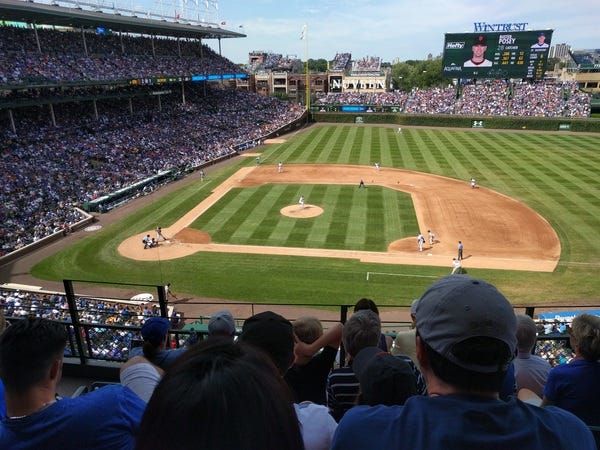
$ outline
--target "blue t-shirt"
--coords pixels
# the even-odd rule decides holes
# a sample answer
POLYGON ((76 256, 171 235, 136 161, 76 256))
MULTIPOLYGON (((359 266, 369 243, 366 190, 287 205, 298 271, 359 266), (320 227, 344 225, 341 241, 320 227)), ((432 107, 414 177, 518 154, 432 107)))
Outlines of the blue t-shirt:
MULTIPOLYGON (((176 349, 166 349, 159 352, 153 358, 149 359, 151 362, 166 371, 173 363, 176 359, 184 353, 188 349, 185 347, 181 347, 176 349)), ((130 350, 129 358, 136 356, 144 356, 143 347, 135 347, 130 350)))
POLYGON ((113 450, 120 449, 127 450, 135 448, 135 439, 146 404, 131 389, 118 385, 110 385, 75 398, 64 398, 36 413, 22 418, 14 419, 3 418, 0 424, 0 449, 23 450, 34 450, 52 448, 64 450, 93 450, 100 449, 113 450))
POLYGON ((592 362, 576 358, 569 363, 554 367, 549 373, 543 394, 554 405, 573 413, 589 425, 600 425, 600 362, 592 362))
POLYGON ((332 445, 332 450, 375 449, 413 450, 418 449, 471 450, 513 449, 542 450, 560 449, 595 450, 596 446, 591 433, 585 424, 575 416, 559 408, 553 407, 542 408, 527 404, 513 397, 507 401, 460 395, 447 395, 434 397, 413 396, 407 400, 404 406, 357 406, 345 413, 337 428, 332 445))

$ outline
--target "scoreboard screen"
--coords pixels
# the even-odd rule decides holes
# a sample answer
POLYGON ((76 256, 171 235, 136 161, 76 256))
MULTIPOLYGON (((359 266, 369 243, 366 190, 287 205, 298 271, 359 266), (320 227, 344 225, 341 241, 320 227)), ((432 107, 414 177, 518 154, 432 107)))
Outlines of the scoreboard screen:
POLYGON ((501 79, 514 78, 541 79, 545 72, 552 34, 553 30, 539 30, 537 31, 514 31, 449 34, 445 34, 444 50, 442 68, 442 76, 449 78, 497 78, 501 79))

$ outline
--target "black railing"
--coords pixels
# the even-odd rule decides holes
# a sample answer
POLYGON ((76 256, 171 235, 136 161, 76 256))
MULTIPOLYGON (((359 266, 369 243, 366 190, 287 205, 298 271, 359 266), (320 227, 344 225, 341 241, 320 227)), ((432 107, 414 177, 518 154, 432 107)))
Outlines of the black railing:
MULTIPOLYGON (((159 316, 171 319, 172 326, 169 345, 179 347, 193 341, 203 339, 208 333, 209 312, 224 309, 237 312, 234 316, 239 330, 244 319, 262 311, 271 310, 278 312, 293 322, 299 316, 310 314, 319 316, 325 327, 336 322, 345 323, 352 305, 328 304, 275 304, 235 302, 202 302, 184 298, 185 309, 203 310, 203 314, 186 317, 177 310, 182 299, 167 299, 168 292, 165 286, 99 282, 94 282, 98 287, 94 288, 89 280, 63 280, 65 292, 27 291, 1 288, 0 306, 9 322, 30 316, 40 316, 63 323, 69 332, 69 341, 64 356, 75 358, 82 366, 92 361, 122 362, 128 359, 130 349, 139 339, 139 332, 144 319, 150 316, 159 316), (134 300, 137 296, 121 298, 117 295, 108 298, 75 291, 75 285, 81 283, 86 286, 79 289, 86 292, 101 291, 108 284, 118 293, 144 290, 153 291, 145 297, 152 297, 152 301, 134 300)), ((538 321, 540 328, 536 352, 555 364, 570 359, 569 337, 562 324, 554 320, 546 321, 561 326, 549 332, 544 331, 543 322, 538 321)), ((398 331, 410 328, 409 306, 381 306, 383 332, 394 337, 398 331), (402 311, 400 320, 385 320, 386 311, 402 311)), ((534 317, 537 308, 562 308, 558 306, 518 306, 514 309, 534 317)))

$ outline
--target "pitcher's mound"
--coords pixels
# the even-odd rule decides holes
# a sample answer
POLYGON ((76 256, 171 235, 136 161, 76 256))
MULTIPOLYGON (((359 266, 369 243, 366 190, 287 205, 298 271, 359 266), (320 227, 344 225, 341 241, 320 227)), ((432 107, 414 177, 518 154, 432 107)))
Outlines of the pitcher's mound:
POLYGON ((322 214, 325 211, 320 207, 315 205, 305 204, 303 207, 298 204, 285 207, 280 210, 280 213, 285 216, 293 218, 309 218, 316 217, 322 214))

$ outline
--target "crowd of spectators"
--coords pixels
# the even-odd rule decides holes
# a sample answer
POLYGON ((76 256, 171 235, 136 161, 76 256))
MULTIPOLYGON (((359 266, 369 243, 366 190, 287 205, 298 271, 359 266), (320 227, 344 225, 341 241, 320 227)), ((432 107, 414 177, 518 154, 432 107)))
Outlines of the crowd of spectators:
POLYGON ((103 35, 87 32, 82 35, 78 33, 46 29, 38 29, 39 49, 33 29, 4 26, 0 26, 0 84, 21 84, 31 82, 70 82, 123 80, 167 76, 186 76, 208 74, 239 73, 241 69, 230 61, 217 55, 212 49, 196 40, 122 36, 118 35, 103 35))
POLYGON ((413 88, 410 93, 402 92, 350 92, 322 94, 317 96, 317 105, 342 105, 355 104, 397 106, 402 108, 402 112, 410 114, 440 114, 500 116, 567 117, 587 118, 591 115, 590 94, 579 91, 576 82, 535 82, 509 83, 503 80, 486 80, 462 85, 457 88, 452 85, 444 88, 436 87, 425 89, 413 88))
MULTIPOLYGON (((141 303, 137 302, 122 303, 114 301, 84 297, 77 297, 77 307, 80 321, 85 324, 116 325, 139 327, 147 317, 161 315, 157 303, 141 303)), ((0 289, 0 307, 4 312, 4 317, 37 317, 70 322, 71 318, 65 294, 32 292, 0 289)), ((572 351, 569 347, 566 339, 555 339, 559 337, 566 337, 571 320, 560 321, 552 320, 536 320, 538 340, 534 351, 553 366, 568 362, 572 359, 572 351)), ((133 332, 99 328, 92 329, 90 337, 96 345, 92 346, 93 357, 120 359, 127 356, 130 342, 134 336, 133 332)))
MULTIPOLYGON (((79 323, 83 325, 89 325, 86 329, 85 338, 89 343, 89 357, 98 359, 123 360, 128 358, 132 342, 138 337, 137 329, 150 317, 160 316, 160 310, 157 303, 112 300, 80 296, 76 298, 76 306, 79 323), (116 325, 132 328, 126 329, 106 328, 105 325, 116 325)), ((0 289, 0 308, 7 319, 14 318, 36 317, 70 323, 72 319, 67 297, 61 293, 44 293, 21 290, 17 291, 0 289)), ((172 323, 178 327, 183 324, 175 309, 171 308, 172 323)), ((74 356, 75 347, 67 346, 65 356, 74 356)), ((181 344, 187 336, 182 335, 181 344)))
POLYGON ((0 253, 8 253, 41 238, 57 228, 80 220, 81 216, 73 211, 73 205, 94 199, 171 168, 185 170, 232 153, 232 147, 258 139, 301 115, 301 108, 275 99, 246 92, 226 89, 209 90, 206 95, 191 86, 186 89, 186 104, 180 103, 181 93, 176 89, 169 95, 161 95, 160 104, 156 96, 135 97, 132 101, 132 113, 125 100, 111 99, 96 102, 100 118, 94 118, 91 102, 56 104, 54 110, 57 126, 51 125, 48 111, 41 107, 16 109, 17 134, 5 128, 0 130, 5 143, 4 156, 0 161, 0 169, 4 174, 0 193, 4 207, 0 216, 0 253))
POLYGON ((327 93, 316 93, 317 100, 316 105, 366 105, 389 106, 394 106, 403 107, 408 95, 407 93, 398 91, 377 93, 373 92, 361 92, 327 93))
POLYGON ((330 71, 340 72, 346 70, 351 59, 351 53, 347 52, 343 52, 341 53, 336 53, 331 65, 330 71))
POLYGON ((434 282, 411 306, 416 338, 411 341, 416 357, 392 353, 382 348, 381 324, 374 301, 361 298, 344 324, 336 323, 325 334, 318 319, 310 316, 293 322, 272 311, 263 311, 245 319, 239 335, 230 311, 220 310, 210 318, 207 338, 172 348, 169 337, 178 331, 173 321, 140 304, 136 326, 108 339, 99 333, 103 326, 92 326, 109 310, 109 317, 122 317, 125 305, 97 299, 79 298, 76 304, 84 329, 71 329, 38 313, 42 309, 68 310, 62 294, 37 294, 36 310, 18 320, 10 318, 16 301, 34 303, 35 293, 1 290, 0 301, 10 296, 13 308, 0 307, 0 443, 7 448, 42 448, 49 442, 61 442, 61 448, 114 448, 117 436, 127 441, 117 448, 159 448, 197 445, 200 429, 205 448, 303 448, 307 450, 338 449, 444 447, 442 443, 455 442, 454 448, 480 448, 483 441, 495 448, 560 448, 597 449, 598 405, 600 366, 600 317, 590 314, 577 314, 567 328, 573 359, 553 367, 532 352, 537 333, 547 329, 526 315, 515 315, 514 307, 493 285, 464 275, 449 275, 434 282), (94 349, 102 338, 101 358, 121 360, 120 383, 97 383, 89 392, 63 398, 56 396, 64 356, 70 356, 74 332, 84 336, 94 349), (71 425, 77 434, 66 440, 64 422, 73 424, 79 420, 89 429, 71 425), (126 352, 131 336, 139 333, 143 346, 126 352), (221 431, 224 422, 236 424, 225 438, 221 431), (11 320, 7 328, 1 321, 4 311, 11 320), (111 430, 110 439, 97 439, 111 430))
POLYGON ((367 56, 361 59, 353 61, 351 71, 353 74, 362 73, 379 73, 381 70, 381 57, 367 56))

